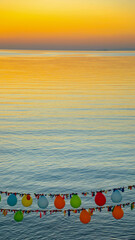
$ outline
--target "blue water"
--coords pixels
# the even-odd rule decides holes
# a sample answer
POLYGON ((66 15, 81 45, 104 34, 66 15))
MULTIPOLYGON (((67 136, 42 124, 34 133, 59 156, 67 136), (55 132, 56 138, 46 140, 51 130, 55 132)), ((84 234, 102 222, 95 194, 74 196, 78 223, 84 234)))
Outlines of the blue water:
MULTIPOLYGON (((38 58, 35 54, 31 55, 11 58, 11 53, 0 56, 0 138, 0 191, 25 192, 32 192, 33 204, 29 209, 39 209, 33 193, 65 193, 91 191, 126 186, 135 184, 135 69, 135 56, 114 53, 108 57, 105 52, 101 57, 96 52, 94 57, 90 56, 88 51, 87 56, 72 57, 73 53, 68 58, 55 54, 38 58)), ((84 226, 79 219, 79 214, 71 213, 70 217, 61 213, 48 214, 40 219, 39 213, 24 214, 24 220, 20 223, 16 223, 13 218, 13 213, 8 213, 6 217, 0 213, 0 239, 4 240, 37 239, 57 239, 61 240, 75 239, 79 240, 90 239, 135 239, 135 210, 131 211, 129 207, 124 207, 124 217, 118 221, 113 218, 111 213, 105 209, 101 212, 95 211, 89 224, 84 226)), ((82 207, 95 207, 94 199, 89 194, 85 197, 79 194, 82 200, 82 207)), ((135 190, 131 191, 126 189, 123 195, 122 203, 135 201, 135 190)), ((7 197, 1 194, 0 208, 9 208, 6 202, 7 197)), ((18 196, 17 209, 25 209, 21 204, 21 197, 18 196)), ((107 201, 106 205, 113 205, 110 199, 111 193, 106 194, 107 201)), ((48 209, 54 209, 53 200, 48 197, 49 203, 48 209)), ((65 209, 71 208, 68 199, 66 203, 65 209)))

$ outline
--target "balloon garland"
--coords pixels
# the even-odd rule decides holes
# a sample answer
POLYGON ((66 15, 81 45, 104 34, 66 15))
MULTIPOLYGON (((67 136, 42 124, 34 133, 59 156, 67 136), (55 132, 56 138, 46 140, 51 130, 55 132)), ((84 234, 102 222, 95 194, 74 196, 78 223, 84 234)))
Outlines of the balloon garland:
POLYGON ((130 206, 132 211, 134 208, 135 202, 130 203, 130 202, 122 204, 113 206, 109 206, 90 208, 87 210, 83 208, 79 209, 68 209, 62 210, 58 209, 52 210, 34 210, 10 209, 4 209, 0 208, 0 210, 5 217, 9 211, 14 213, 14 220, 18 222, 21 222, 23 219, 23 215, 25 214, 36 213, 40 213, 40 219, 42 216, 42 214, 45 215, 48 213, 52 214, 53 213, 64 213, 64 217, 67 213, 69 217, 71 212, 76 213, 80 213, 80 221, 84 224, 86 224, 90 222, 91 221, 91 217, 96 210, 97 210, 100 212, 104 209, 106 208, 108 212, 112 212, 112 216, 117 220, 122 218, 124 214, 122 207, 124 208, 126 206, 130 206))
MULTIPOLYGON (((78 213, 79 211, 80 215, 80 221, 85 224, 89 223, 91 221, 91 217, 93 213, 93 211, 97 210, 102 211, 102 209, 106 208, 109 210, 107 211, 112 211, 112 216, 116 219, 120 219, 123 217, 124 213, 122 207, 126 206, 131 205, 131 211, 134 207, 135 202, 123 204, 118 204, 119 203, 121 202, 122 198, 121 192, 125 192, 124 191, 125 188, 132 190, 134 188, 135 190, 135 185, 130 186, 126 187, 112 189, 106 190, 102 190, 94 192, 91 192, 93 198, 94 196, 95 198, 95 202, 98 207, 93 208, 89 208, 88 211, 86 209, 82 208, 78 209, 81 205, 81 199, 78 195, 78 193, 64 194, 38 194, 34 193, 34 197, 35 196, 37 200, 37 204, 41 209, 45 209, 47 210, 27 210, 5 209, 0 209, 4 216, 6 216, 8 212, 13 212, 15 213, 14 218, 15 221, 19 222, 23 220, 23 214, 26 213, 35 212, 39 212, 40 214, 40 218, 42 217, 42 213, 45 215, 48 211, 50 214, 54 212, 64 212, 65 216, 67 212, 69 217, 70 216, 70 212, 78 213), (108 191, 112 191, 111 198, 112 202, 117 204, 117 205, 113 206, 104 206, 106 203, 106 198, 104 194, 102 193, 107 193, 108 191), (49 203, 49 202, 46 196, 48 196, 52 198, 55 197, 54 202, 55 210, 50 210, 46 209, 48 207, 49 203), (67 200, 70 195, 70 204, 72 208, 74 208, 75 209, 62 210, 65 206, 66 205, 65 198, 66 196, 67 200)), ((0 194, 6 194, 4 195, 8 196, 7 200, 7 204, 10 206, 15 206, 17 203, 17 195, 21 196, 22 198, 22 204, 24 207, 28 207, 32 205, 33 201, 33 200, 30 193, 26 194, 27 193, 7 192, 0 191, 0 194)), ((83 192, 82 195, 86 196, 91 193, 87 191, 87 194, 83 192)), ((0 196, 0 202, 1 200, 1 195, 0 196)))

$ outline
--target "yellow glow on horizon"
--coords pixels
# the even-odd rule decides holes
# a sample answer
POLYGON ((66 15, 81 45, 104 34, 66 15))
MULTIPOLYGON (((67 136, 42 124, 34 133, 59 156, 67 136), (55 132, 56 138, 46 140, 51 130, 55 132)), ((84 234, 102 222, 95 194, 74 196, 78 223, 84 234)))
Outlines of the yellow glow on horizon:
POLYGON ((3 0, 0 4, 0 19, 1 23, 0 32, 0 43, 4 41, 9 42, 21 43, 20 44, 34 42, 38 44, 43 43, 59 43, 68 44, 68 41, 78 42, 83 45, 87 42, 92 43, 100 39, 101 43, 114 42, 118 39, 118 42, 123 41, 127 43, 133 42, 135 39, 135 16, 134 12, 135 8, 135 1, 119 0, 121 1, 111 0, 110 1, 104 0, 83 0, 85 1, 77 0, 68 1, 62 0, 35 0, 19 1, 3 0))

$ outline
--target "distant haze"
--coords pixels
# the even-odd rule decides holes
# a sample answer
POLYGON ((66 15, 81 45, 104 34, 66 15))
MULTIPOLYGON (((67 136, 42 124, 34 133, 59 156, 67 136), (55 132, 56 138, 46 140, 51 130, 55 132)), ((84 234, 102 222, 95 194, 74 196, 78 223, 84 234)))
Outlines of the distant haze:
POLYGON ((0 49, 31 49, 72 50, 131 50, 135 49, 135 1, 133 0, 83 0, 25 0, 21 1, 15 0, 2 0, 0 3, 0 20, 1 24, 0 29, 0 49))

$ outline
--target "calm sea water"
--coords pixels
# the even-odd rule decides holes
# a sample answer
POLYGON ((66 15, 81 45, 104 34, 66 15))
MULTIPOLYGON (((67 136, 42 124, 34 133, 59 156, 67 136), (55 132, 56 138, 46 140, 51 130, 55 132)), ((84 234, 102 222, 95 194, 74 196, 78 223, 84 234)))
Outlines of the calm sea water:
MULTIPOLYGON (((113 188, 135 184, 135 60, 135 52, 48 52, 37 51, 33 52, 23 51, 0 51, 0 184, 0 190, 4 191, 48 193, 63 193, 78 192, 113 188)), ((56 239, 63 240, 74 239, 78 240, 99 239, 135 239, 135 210, 131 211, 129 207, 124 207, 124 217, 118 221, 113 218, 110 212, 105 209, 101 212, 95 211, 89 225, 83 225, 79 219, 79 214, 71 213, 70 217, 61 213, 43 216, 40 220, 39 213, 24 215, 24 220, 20 223, 16 223, 13 219, 13 213, 8 213, 6 217, 0 214, 0 239, 4 240, 37 239, 56 239)), ((122 203, 135 201, 135 190, 126 190, 123 194, 122 203)), ((82 199, 82 207, 95 207, 94 199, 90 196, 84 197, 80 195, 82 199)), ((6 196, 2 195, 1 208, 8 208, 6 201, 6 196)), ((38 209, 36 199, 33 199, 33 205, 28 209, 38 209)), ((112 205, 110 198, 110 193, 106 193, 107 205, 112 205)), ((54 209, 53 200, 49 198, 50 203, 48 209, 54 209)), ((17 209, 22 208, 20 196, 18 199, 17 209)), ((70 208, 69 200, 66 200, 66 209, 70 208)))

